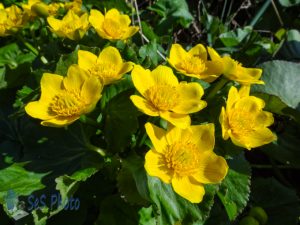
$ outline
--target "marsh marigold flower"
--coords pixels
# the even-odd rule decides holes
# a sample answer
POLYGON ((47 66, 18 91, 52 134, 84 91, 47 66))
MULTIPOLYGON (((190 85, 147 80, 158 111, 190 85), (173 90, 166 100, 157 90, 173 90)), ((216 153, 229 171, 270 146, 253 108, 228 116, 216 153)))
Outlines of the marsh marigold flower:
POLYGON ((53 17, 48 17, 47 20, 51 28, 51 31, 58 35, 60 37, 66 37, 72 40, 78 40, 82 38, 86 32, 89 27, 88 14, 86 13, 82 14, 80 17, 71 10, 63 17, 62 21, 53 17))
POLYGON ((146 131, 152 142, 153 148, 146 153, 145 160, 145 168, 147 173, 151 176, 157 177, 164 182, 168 184, 171 183, 174 190, 179 195, 193 203, 200 203, 205 193, 204 184, 219 183, 227 175, 228 167, 226 160, 222 157, 216 155, 213 151, 215 141, 214 134, 214 125, 210 124, 191 126, 186 129, 181 129, 177 127, 173 127, 166 131, 150 123, 145 124, 146 131))
POLYGON ((222 136, 226 141, 229 137, 235 145, 243 147, 249 150, 252 148, 258 147, 276 140, 276 135, 273 134, 271 130, 266 127, 272 125, 274 121, 272 113, 261 110, 264 108, 265 104, 263 100, 254 96, 249 96, 250 86, 244 86, 238 91, 235 87, 231 87, 228 96, 226 107, 226 110, 223 106, 219 119, 222 127, 222 136))
POLYGON ((2 4, 0 6, 0 36, 6 36, 10 35, 14 33, 20 28, 27 22, 27 16, 23 13, 21 9, 15 5, 9 6, 11 7, 4 8, 2 4))
POLYGON ((201 99, 204 93, 203 89, 200 84, 193 82, 189 83, 183 82, 179 83, 175 75, 173 74, 172 69, 166 66, 159 66, 152 71, 146 70, 137 64, 134 68, 131 74, 134 85, 143 97, 133 95, 130 97, 135 106, 144 113, 151 116, 159 116, 176 126, 183 128, 185 128, 189 126, 191 122, 190 116, 187 114, 197 112, 206 107, 207 103, 201 99))
POLYGON ((223 66, 222 72, 225 77, 231 80, 237 81, 238 82, 243 85, 258 84, 264 84, 263 80, 259 80, 262 74, 262 69, 256 68, 247 68, 242 66, 242 64, 237 61, 233 59, 228 55, 222 57, 213 49, 209 47, 208 46, 208 51, 211 59, 213 60, 211 61, 218 63, 223 66))
POLYGON ((44 73, 41 82, 41 98, 37 101, 31 102, 25 106, 25 111, 32 117, 43 120, 40 124, 47 126, 52 126, 61 127, 70 124, 76 120, 82 115, 91 112, 94 108, 101 96, 102 86, 101 82, 96 77, 91 77, 84 71, 79 68, 75 64, 68 69, 68 73, 66 77, 54 74, 44 73))
POLYGON ((212 82, 221 75, 223 68, 221 64, 215 61, 209 61, 207 58, 207 52, 205 48, 202 44, 199 44, 190 49, 188 52, 184 50, 180 44, 173 44, 170 51, 170 56, 168 62, 177 70, 181 73, 187 76, 193 77, 204 80, 208 82, 212 82))
POLYGON ((103 84, 106 85, 114 82, 122 78, 124 74, 132 70, 134 64, 131 62, 123 62, 123 61, 119 52, 116 48, 112 47, 108 47, 104 49, 101 52, 98 57, 92 53, 87 51, 79 50, 78 53, 78 66, 85 70, 91 75, 96 77, 100 79, 103 84))
POLYGON ((125 40, 129 38, 135 34, 139 29, 139 27, 135 26, 130 26, 131 21, 128 15, 121 15, 119 11, 118 10, 113 8, 113 9, 108 10, 104 16, 100 11, 92 9, 90 12, 89 20, 91 24, 94 28, 100 37, 110 40, 125 40))
POLYGON ((25 13, 27 14, 32 18, 37 16, 47 16, 56 15, 59 9, 63 7, 63 4, 61 3, 54 3, 46 4, 41 0, 27 0, 29 1, 25 4, 26 3, 21 4, 22 7, 25 13))

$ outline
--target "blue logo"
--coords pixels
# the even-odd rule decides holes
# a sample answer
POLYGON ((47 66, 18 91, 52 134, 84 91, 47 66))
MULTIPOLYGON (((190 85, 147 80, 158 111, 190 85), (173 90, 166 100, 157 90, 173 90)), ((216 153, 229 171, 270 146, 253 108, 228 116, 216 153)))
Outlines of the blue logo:
POLYGON ((13 211, 16 206, 16 202, 17 196, 15 192, 11 189, 10 188, 7 192, 7 196, 6 194, 5 200, 8 211, 13 211))

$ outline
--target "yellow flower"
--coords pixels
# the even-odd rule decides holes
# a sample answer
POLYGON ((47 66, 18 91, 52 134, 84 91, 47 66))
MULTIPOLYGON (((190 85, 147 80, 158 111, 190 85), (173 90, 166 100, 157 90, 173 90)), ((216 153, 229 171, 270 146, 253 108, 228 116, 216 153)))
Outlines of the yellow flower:
POLYGON ((77 14, 81 14, 82 12, 81 8, 82 6, 82 0, 74 0, 71 2, 66 2, 65 5, 65 9, 68 10, 72 10, 77 14))
POLYGON ((222 109, 219 120, 221 124, 222 128, 222 133, 223 139, 227 140, 230 137, 232 141, 235 145, 243 147, 249 150, 252 148, 258 147, 276 140, 276 135, 273 134, 271 130, 266 127, 270 126, 274 121, 272 113, 261 110, 264 108, 265 104, 263 100, 259 98, 253 96, 249 96, 250 86, 243 86, 238 92, 235 87, 231 87, 229 92, 226 106, 226 110, 223 106, 222 109))
POLYGON ((258 68, 247 68, 242 66, 242 64, 227 55, 223 57, 222 57, 213 49, 209 47, 208 48, 208 52, 213 62, 215 61, 216 62, 222 65, 223 65, 223 70, 222 72, 226 78, 236 81, 243 85, 258 84, 263 84, 265 83, 261 80, 258 79, 261 77, 262 71, 262 70, 258 68))
POLYGON ((130 97, 135 106, 144 113, 151 116, 159 116, 176 126, 183 128, 185 128, 189 126, 191 122, 190 116, 187 114, 197 112, 206 107, 207 103, 204 101, 200 100, 204 93, 203 89, 200 84, 194 82, 190 83, 182 82, 179 83, 175 75, 173 74, 172 69, 166 66, 159 66, 152 71, 143 69, 140 65, 136 65, 131 74, 132 76, 133 84, 143 97, 133 95, 130 97))
POLYGON ((132 70, 134 64, 131 62, 123 62, 121 56, 119 52, 116 48, 112 47, 107 47, 100 53, 99 57, 90 52, 81 50, 78 51, 78 63, 79 67, 89 72, 89 74, 96 77, 100 79, 103 84, 106 85, 114 82, 122 78, 124 74, 132 70))
POLYGON ((170 56, 168 62, 177 70, 183 74, 191 77, 195 77, 199 79, 202 79, 208 82, 212 82, 222 74, 223 66, 219 63, 215 61, 207 61, 207 51, 203 45, 199 44, 190 49, 188 52, 184 50, 180 44, 173 44, 170 51, 170 56))
POLYGON ((75 14, 72 10, 68 11, 68 12, 66 16, 64 16, 62 20, 55 19, 54 17, 48 17, 47 20, 50 26, 51 26, 51 30, 60 37, 66 37, 72 40, 78 40, 82 38, 89 27, 88 17, 87 13, 85 13, 79 17, 79 16, 75 14))
POLYGON ((80 115, 88 113, 93 110, 101 96, 102 87, 103 87, 99 80, 94 77, 89 77, 87 73, 79 68, 77 65, 69 67, 67 76, 65 77, 59 75, 46 73, 43 76, 41 80, 41 98, 37 101, 31 102, 25 106, 25 111, 32 117, 44 120, 40 123, 45 126, 53 126, 58 127, 65 126, 79 119, 80 115))
POLYGON ((94 28, 100 37, 110 40, 125 40, 129 38, 135 34, 139 29, 139 27, 135 26, 129 26, 131 22, 131 21, 128 15, 121 15, 119 11, 118 10, 113 8, 106 12, 105 17, 100 11, 91 9, 89 20, 91 24, 94 28))
POLYGON ((0 8, 0 36, 7 36, 12 34, 17 31, 16 30, 20 28, 27 22, 27 18, 20 8, 15 5, 9 6, 11 7, 4 8, 3 5, 0 8))
POLYGON ((147 173, 151 176, 156 176, 164 182, 168 184, 171 183, 174 190, 179 195, 193 203, 200 203, 205 193, 204 184, 217 183, 224 179, 228 170, 228 166, 226 160, 222 157, 216 155, 213 151, 215 141, 214 134, 214 125, 210 124, 191 126, 186 129, 181 129, 177 127, 174 127, 166 131, 150 123, 145 124, 146 131, 152 142, 153 148, 145 155, 145 168, 147 173))

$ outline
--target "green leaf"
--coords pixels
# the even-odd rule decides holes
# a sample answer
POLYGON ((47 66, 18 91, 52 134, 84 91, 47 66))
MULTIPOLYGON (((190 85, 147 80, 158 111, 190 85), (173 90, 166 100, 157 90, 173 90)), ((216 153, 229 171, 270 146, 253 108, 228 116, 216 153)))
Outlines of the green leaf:
POLYGON ((35 58, 36 56, 32 53, 24 53, 20 50, 19 46, 15 43, 11 43, 11 44, 5 46, 1 48, 0 49, 0 67, 6 65, 10 68, 13 69, 17 68, 19 64, 22 64, 28 62, 32 62, 35 58))
POLYGON ((137 117, 139 113, 131 101, 129 97, 133 94, 133 90, 128 90, 123 92, 122 92, 111 99, 107 105, 105 111, 105 115, 104 136, 109 150, 114 153, 124 151, 129 144, 131 140, 131 135, 137 130, 138 124, 137 117))
POLYGON ((242 29, 240 28, 239 28, 235 31, 231 31, 224 33, 222 33, 219 37, 221 41, 222 41, 225 46, 230 47, 236 46, 240 44, 252 31, 252 27, 246 27, 242 29))
POLYGON ((105 199, 102 203, 100 209, 100 213, 95 225, 118 225, 122 224, 127 225, 134 225, 138 224, 138 217, 137 208, 133 206, 126 204, 119 196, 115 195, 114 196, 110 196, 105 199))
POLYGON ((285 7, 289 7, 294 6, 298 4, 300 4, 300 0, 279 0, 280 4, 285 7))
POLYGON ((228 161, 229 167, 230 168, 226 177, 223 181, 217 194, 224 206, 226 210, 228 216, 231 221, 235 219, 240 212, 246 207, 249 197, 250 191, 250 187, 251 169, 249 163, 245 159, 243 153, 238 156, 228 161))
POLYGON ((268 220, 267 225, 283 225, 281 224, 289 225, 293 225, 297 224, 299 220, 300 204, 299 198, 294 190, 286 187, 273 178, 257 178, 252 183, 252 192, 251 199, 253 205, 261 207, 265 210, 268 216, 268 220))
POLYGON ((209 214, 211 208, 214 202, 214 197, 216 190, 217 186, 213 185, 206 185, 205 189, 206 192, 202 202, 199 204, 194 204, 185 199, 178 195, 174 192, 172 186, 164 183, 155 177, 148 176, 148 185, 150 193, 150 197, 155 205, 154 206, 155 210, 156 208, 155 214, 157 215, 158 225, 170 224, 174 224, 179 221, 186 225, 195 224, 200 224, 204 222, 207 218, 209 214))
POLYGON ((77 64, 78 56, 78 47, 80 46, 77 46, 75 50, 71 53, 66 55, 62 55, 56 65, 55 74, 63 75, 63 76, 67 75, 68 68, 73 64, 77 64))
POLYGON ((149 9, 157 13, 164 18, 159 22, 161 23, 157 25, 162 32, 164 28, 170 28, 163 25, 169 25, 173 23, 174 22, 172 21, 180 23, 184 28, 190 27, 189 26, 193 20, 193 17, 189 11, 188 5, 186 1, 184 0, 160 0, 155 3, 155 4, 148 8, 149 9))
POLYGON ((140 219, 139 220, 139 225, 157 225, 157 224, 156 220, 154 216, 153 207, 151 206, 147 208, 143 208, 139 210, 140 219))
POLYGON ((4 67, 0 67, 0 90, 6 88, 7 86, 7 82, 5 80, 5 68, 4 67))
POLYGON ((48 173, 35 173, 24 169, 25 163, 15 163, 10 166, 4 169, 0 170, 0 184, 1 182, 0 191, 0 203, 3 204, 5 203, 5 197, 7 193, 8 190, 12 190, 18 196, 24 196, 29 195, 33 192, 37 190, 43 189, 45 186, 41 183, 41 179, 48 173))
POLYGON ((265 82, 265 85, 254 85, 252 90, 255 92, 261 92, 277 96, 285 103, 292 108, 296 108, 300 110, 300 94, 299 90, 300 82, 300 75, 299 77, 300 69, 300 64, 291 62, 276 60, 261 64, 259 67, 263 69, 263 74, 261 79, 265 82))
POLYGON ((147 44, 141 47, 139 51, 139 55, 143 61, 147 58, 151 59, 150 60, 150 65, 146 67, 148 67, 152 66, 155 67, 157 66, 159 57, 157 53, 158 47, 155 39, 154 41, 147 44))
POLYGON ((287 120, 277 120, 277 141, 261 147, 264 153, 270 157, 286 165, 290 165, 292 166, 299 167, 300 163, 300 153, 299 149, 300 143, 300 126, 292 121, 285 119, 287 120))
POLYGON ((149 191, 147 185, 147 177, 146 172, 144 168, 144 162, 141 158, 134 154, 133 154, 128 157, 122 161, 122 168, 117 177, 119 192, 124 196, 124 200, 129 203, 134 204, 147 205, 149 198, 149 191))
POLYGON ((280 49, 279 54, 288 60, 299 60, 300 58, 300 33, 298 30, 292 29, 287 31, 286 30, 285 36, 286 40, 280 49))

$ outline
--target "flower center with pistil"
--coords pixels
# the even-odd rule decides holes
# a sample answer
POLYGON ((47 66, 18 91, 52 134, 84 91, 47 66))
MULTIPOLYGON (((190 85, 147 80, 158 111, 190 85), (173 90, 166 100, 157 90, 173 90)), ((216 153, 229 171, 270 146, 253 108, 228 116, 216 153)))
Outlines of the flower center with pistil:
POLYGON ((203 60, 198 57, 192 56, 188 56, 182 60, 177 66, 188 73, 189 74, 200 74, 206 71, 207 67, 206 69, 205 63, 203 60))
POLYGON ((61 116, 67 117, 69 116, 80 115, 86 104, 85 103, 80 97, 79 93, 71 92, 67 91, 63 91, 55 96, 53 98, 49 108, 51 112, 55 113, 56 115, 61 116))
POLYGON ((97 77, 101 79, 102 83, 103 82, 108 78, 113 78, 117 76, 118 75, 116 66, 112 64, 98 63, 97 64, 96 64, 89 70, 90 74, 97 77))
POLYGON ((171 145, 168 146, 166 150, 164 155, 165 159, 165 163, 168 169, 169 169, 176 175, 180 177, 189 176, 196 172, 199 167, 199 159, 200 157, 199 150, 195 144, 188 142, 176 142, 171 145))
POLYGON ((152 103, 153 107, 159 110, 164 111, 170 110, 177 105, 179 100, 179 96, 177 92, 175 87, 168 85, 158 85, 150 87, 145 93, 145 96, 149 102, 150 101, 152 103))
POLYGON ((255 116, 252 114, 246 111, 244 111, 240 109, 234 109, 231 112, 229 116, 229 124, 233 134, 242 137, 249 135, 249 133, 253 131, 254 130, 255 122, 255 116))

